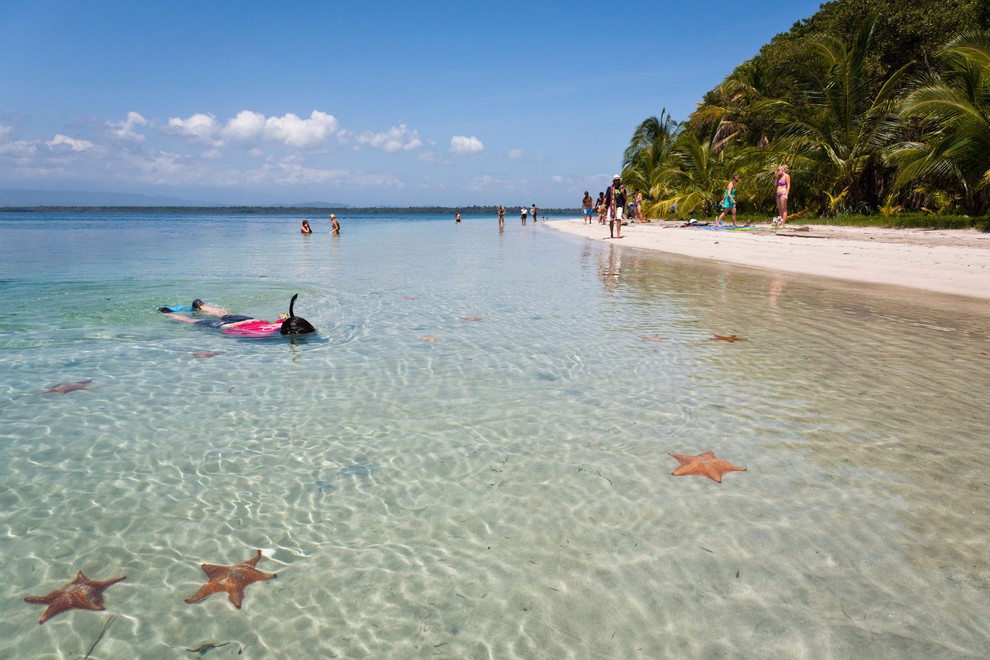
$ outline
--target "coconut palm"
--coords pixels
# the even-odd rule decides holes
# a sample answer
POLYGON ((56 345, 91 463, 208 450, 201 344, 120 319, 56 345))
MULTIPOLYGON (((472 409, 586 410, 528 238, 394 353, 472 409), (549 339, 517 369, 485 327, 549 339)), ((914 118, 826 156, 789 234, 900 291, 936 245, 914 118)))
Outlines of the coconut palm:
POLYGON ((813 42, 810 55, 799 71, 798 83, 802 90, 806 107, 798 108, 785 101, 776 101, 771 104, 787 112, 777 149, 792 153, 812 164, 802 185, 820 186, 823 192, 835 196, 845 193, 848 206, 860 208, 868 194, 874 199, 885 191, 877 189, 878 173, 883 167, 882 152, 893 141, 895 125, 893 117, 898 86, 907 66, 892 74, 877 91, 866 68, 870 42, 876 22, 876 15, 866 18, 856 39, 848 46, 833 39, 823 38, 813 42))
POLYGON ((659 117, 654 116, 647 119, 638 126, 624 154, 622 179, 628 189, 643 190, 647 198, 644 211, 650 214, 650 200, 664 195, 663 185, 659 185, 659 173, 669 165, 673 147, 680 128, 664 108, 659 117))
POLYGON ((977 214, 985 211, 990 203, 990 33, 958 36, 943 49, 943 56, 946 66, 941 74, 922 80, 904 100, 900 113, 903 120, 919 122, 926 131, 919 140, 898 145, 893 158, 901 167, 896 183, 901 187, 914 190, 927 188, 926 183, 936 183, 936 189, 959 190, 962 204, 967 212, 977 214))

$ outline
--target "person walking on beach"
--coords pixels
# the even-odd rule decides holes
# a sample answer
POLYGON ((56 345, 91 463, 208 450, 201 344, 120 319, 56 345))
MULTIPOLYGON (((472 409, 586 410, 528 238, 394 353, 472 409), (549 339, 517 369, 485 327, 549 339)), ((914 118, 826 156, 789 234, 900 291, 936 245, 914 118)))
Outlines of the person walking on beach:
POLYGON ((340 224, 336 218, 335 214, 331 213, 329 217, 331 221, 331 235, 340 235, 340 224))
POLYGON ((526 224, 528 212, 528 210, 525 206, 521 208, 521 222, 524 226, 526 224))
POLYGON ((791 179, 786 165, 782 164, 776 169, 776 196, 778 215, 775 219, 782 226, 786 225, 787 219, 787 202, 791 186, 791 179))
POLYGON ((622 239, 621 231, 623 211, 627 202, 626 190, 621 182, 621 178, 618 174, 613 177, 612 184, 607 190, 605 194, 605 202, 607 206, 607 214, 609 218, 609 222, 610 238, 622 239))
POLYGON ((582 207, 584 224, 591 224, 591 216, 594 205, 594 200, 590 195, 588 191, 585 191, 582 203, 582 207))
POLYGON ((605 223, 605 218, 607 211, 607 206, 605 202, 605 192, 600 192, 597 202, 595 207, 598 213, 599 219, 599 224, 604 225, 605 223))
POLYGON ((736 219, 735 185, 739 180, 738 174, 734 173, 727 184, 721 204, 722 211, 716 220, 716 226, 721 226, 723 217, 731 210, 732 222, 732 226, 737 226, 736 219))
POLYGON ((641 223, 646 221, 643 215, 642 210, 642 204, 643 196, 642 191, 638 190, 637 189, 634 199, 636 221, 641 223))
POLYGON ((504 218, 506 210, 504 206, 500 204, 498 208, 498 222, 500 227, 504 225, 504 218))

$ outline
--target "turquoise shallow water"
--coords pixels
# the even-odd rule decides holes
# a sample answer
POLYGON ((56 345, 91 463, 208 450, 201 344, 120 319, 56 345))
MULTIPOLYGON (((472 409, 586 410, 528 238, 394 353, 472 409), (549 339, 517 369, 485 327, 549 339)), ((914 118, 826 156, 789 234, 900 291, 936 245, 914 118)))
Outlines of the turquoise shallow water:
POLYGON ((990 646, 990 443, 990 311, 987 304, 754 271, 575 239, 543 227, 510 222, 501 234, 492 218, 345 218, 342 237, 298 235, 299 218, 273 216, 0 214, 0 420, 0 657, 191 657, 187 650, 215 644, 206 657, 788 657, 983 657, 990 646), (242 341, 169 320, 155 308, 200 298, 238 312, 271 319, 299 292, 296 312, 321 329, 318 338, 242 341), (248 587, 241 611, 219 594, 193 606, 183 602, 204 582, 199 563, 236 564, 264 551, 259 567, 279 578, 248 587), (106 612, 72 611, 38 626, 43 607, 22 600, 63 586, 80 570, 95 579, 128 576, 105 592, 106 612), (698 454, 708 449, 748 471, 727 474, 722 483, 670 474, 678 464, 667 452, 698 454), (89 390, 46 395, 52 385, 92 378, 89 390), (715 333, 748 338, 735 344, 711 340, 715 333))

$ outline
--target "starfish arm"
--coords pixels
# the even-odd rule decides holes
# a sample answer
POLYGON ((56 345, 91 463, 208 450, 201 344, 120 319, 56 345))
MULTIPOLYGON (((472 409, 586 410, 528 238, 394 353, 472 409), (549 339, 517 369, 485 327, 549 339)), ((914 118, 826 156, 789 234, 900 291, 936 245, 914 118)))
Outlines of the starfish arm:
POLYGON ((201 587, 194 595, 184 600, 187 603, 196 603, 221 590, 213 583, 209 582, 201 587))
POLYGON ((243 598, 243 588, 239 589, 234 589, 230 590, 228 597, 229 601, 237 608, 240 609, 243 598))

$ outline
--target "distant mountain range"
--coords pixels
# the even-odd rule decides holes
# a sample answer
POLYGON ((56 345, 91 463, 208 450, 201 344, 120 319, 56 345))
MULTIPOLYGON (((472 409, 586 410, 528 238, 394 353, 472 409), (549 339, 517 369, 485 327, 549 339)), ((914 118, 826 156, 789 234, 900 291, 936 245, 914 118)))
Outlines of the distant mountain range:
MULTIPOLYGON (((254 206, 241 204, 226 204, 164 196, 155 196, 132 193, 58 190, 0 189, 0 207, 70 206, 75 207, 116 207, 120 206, 153 207, 173 206, 187 207, 254 206)), ((267 207, 313 208, 350 208, 350 205, 328 202, 302 202, 289 204, 263 204, 267 207)))

